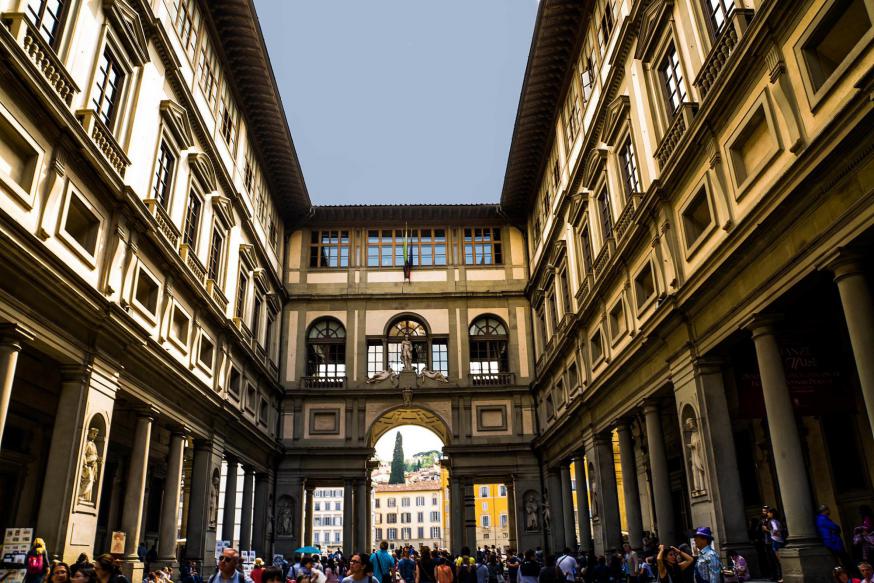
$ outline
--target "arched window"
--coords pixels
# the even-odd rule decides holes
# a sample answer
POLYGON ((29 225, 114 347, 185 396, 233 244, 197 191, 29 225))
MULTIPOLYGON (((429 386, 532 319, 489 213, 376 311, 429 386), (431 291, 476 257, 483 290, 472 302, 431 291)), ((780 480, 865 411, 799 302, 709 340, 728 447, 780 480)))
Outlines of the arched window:
POLYGON ((306 343, 307 347, 307 376, 325 379, 330 378, 343 379, 346 375, 345 352, 346 332, 342 324, 333 318, 325 318, 316 321, 310 327, 307 333, 306 343))
POLYGON ((402 316, 390 323, 383 338, 368 338, 368 352, 367 375, 371 377, 391 367, 392 371, 399 372, 403 371, 402 350, 401 344, 406 336, 412 342, 412 363, 414 371, 418 373, 425 369, 441 372, 448 377, 448 341, 446 337, 432 337, 423 320, 412 316, 402 316))
POLYGON ((475 320, 471 325, 469 330, 470 352, 470 373, 476 375, 493 375, 509 371, 508 352, 508 339, 507 328, 500 320, 493 316, 484 316, 475 320))

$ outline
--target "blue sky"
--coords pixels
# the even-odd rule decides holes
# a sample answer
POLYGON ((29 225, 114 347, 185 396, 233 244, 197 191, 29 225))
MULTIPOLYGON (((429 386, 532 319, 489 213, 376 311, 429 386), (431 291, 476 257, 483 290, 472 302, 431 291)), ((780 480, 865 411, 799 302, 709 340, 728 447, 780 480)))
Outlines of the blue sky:
POLYGON ((256 0, 256 6, 311 199, 315 204, 496 202, 500 197, 509 146, 537 8, 537 0, 305 0, 256 0))

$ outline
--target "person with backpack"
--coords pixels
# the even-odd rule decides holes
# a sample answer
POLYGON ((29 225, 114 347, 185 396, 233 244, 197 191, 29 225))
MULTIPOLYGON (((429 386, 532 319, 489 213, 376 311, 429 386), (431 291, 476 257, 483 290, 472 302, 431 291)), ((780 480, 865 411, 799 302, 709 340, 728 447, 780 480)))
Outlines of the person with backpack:
POLYGON ((44 540, 41 538, 35 538, 31 547, 26 556, 25 562, 26 570, 23 583, 41 583, 48 573, 50 566, 44 540))
POLYGON ((384 540, 380 544, 380 548, 369 557, 369 564, 373 571, 373 577, 381 583, 391 583, 393 574, 396 564, 395 559, 388 550, 388 542, 384 540))
POLYGON ((397 564, 397 570, 402 583, 415 583, 416 573, 416 562, 410 558, 410 550, 404 550, 400 559, 397 564))
POLYGON ((435 568, 435 578, 437 583, 453 583, 453 570, 446 558, 442 557, 440 561, 435 568))
POLYGON ((557 567, 555 557, 554 555, 550 554, 545 557, 545 563, 538 576, 538 583, 564 583, 565 580, 563 572, 557 567))
POLYGON ((540 572, 540 565, 536 560, 536 552, 532 549, 528 549, 524 554, 524 559, 519 568, 519 583, 538 583, 538 580, 540 572))
POLYGON ((562 553, 556 561, 556 566, 561 570, 563 577, 568 583, 572 583, 575 581, 578 568, 577 560, 572 555, 569 547, 565 547, 562 553))
POLYGON ((470 551, 469 547, 466 546, 461 548, 461 556, 456 559, 455 566, 455 583, 477 583, 476 562, 470 551))

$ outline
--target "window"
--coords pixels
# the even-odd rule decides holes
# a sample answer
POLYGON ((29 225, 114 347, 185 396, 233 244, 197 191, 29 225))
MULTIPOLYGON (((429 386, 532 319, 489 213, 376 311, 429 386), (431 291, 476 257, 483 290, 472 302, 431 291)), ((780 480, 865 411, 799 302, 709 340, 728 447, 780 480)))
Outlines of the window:
POLYGON ((183 347, 187 345, 189 337, 190 321, 190 317, 182 309, 178 304, 174 304, 173 311, 171 319, 170 336, 179 342, 183 347))
POLYGON ((436 496, 432 496, 432 506, 437 506, 438 504, 438 497, 436 496))
POLYGON ((274 350, 274 334, 276 319, 276 315, 273 309, 268 309, 266 326, 265 331, 265 346, 268 356, 273 360, 274 350))
POLYGON ((706 189, 702 186, 686 206, 682 212, 682 220, 684 239, 687 249, 693 247, 696 243, 712 224, 712 218, 706 189))
POLYGON ((423 539, 424 537, 424 527, 419 526, 417 530, 417 534, 419 539, 423 539))
POLYGON ((474 321, 469 328, 470 374, 493 374, 509 371, 508 348, 508 335, 506 326, 499 320, 492 316, 483 316, 474 321))
POLYGON ((599 48, 602 55, 606 49, 612 31, 615 23, 613 0, 608 0, 606 3, 598 24, 598 38, 599 48))
POLYGON ((405 527, 401 529, 401 538, 405 541, 407 541, 412 538, 411 535, 411 528, 407 527, 405 527))
POLYGON ((485 515, 481 516, 481 527, 486 528, 490 527, 490 516, 488 515, 485 515))
POLYGON ((371 341, 373 340, 367 342, 367 373, 368 377, 372 377, 380 372, 384 371, 384 347, 382 341, 371 341))
POLYGON ((550 287, 545 299, 545 303, 547 312, 547 317, 550 324, 550 335, 554 334, 558 325, 557 316, 556 303, 554 285, 554 281, 549 283, 550 287))
POLYGON ((820 21, 801 49, 814 91, 819 91, 834 74, 871 30, 872 22, 864 0, 837 0, 820 21))
POLYGON ((174 27, 178 35, 183 49, 189 58, 193 58, 196 48, 198 28, 199 26, 199 15, 196 4, 193 0, 175 0, 174 3, 175 12, 174 27))
POLYGON ((561 290, 562 306, 563 312, 566 314, 572 312, 573 307, 571 301, 570 287, 566 265, 559 273, 559 281, 561 290))
POLYGON ((225 86, 222 97, 221 104, 221 133, 223 138, 231 153, 235 152, 236 139, 237 135, 237 114, 235 105, 229 87, 225 86))
POLYGON ((240 392, 241 382, 241 376, 239 371, 235 367, 231 367, 228 378, 228 390, 231 394, 235 396, 239 396, 240 392))
POLYGON ((389 524, 393 524, 397 523, 397 513, 389 513, 387 514, 386 515, 386 522, 389 524))
POLYGON ((597 197, 599 213, 601 220, 602 237, 604 241, 612 237, 612 230, 613 226, 612 221, 612 213, 610 208, 609 193, 605 184, 601 190, 597 197))
POLYGON ((397 529, 395 528, 388 528, 387 531, 387 539, 390 540, 396 540, 397 538, 397 529))
POLYGON ((186 213, 183 235, 183 242, 189 247, 191 252, 196 252, 197 239, 200 226, 201 214, 202 206, 203 202, 201 196, 195 190, 191 190, 186 213))
POLYGON ((383 532, 382 528, 376 528, 375 531, 375 537, 378 541, 379 540, 383 538, 383 532))
POLYGON ((167 142, 162 139, 159 148, 152 191, 152 196, 160 205, 166 209, 168 204, 172 185, 171 183, 175 162, 175 157, 167 142))
POLYGON ((641 192, 641 188, 637 163, 631 138, 629 135, 619 153, 619 158, 621 165, 622 174, 626 197, 626 200, 635 193, 641 192))
POLYGON ((152 276, 146 272, 144 268, 140 267, 137 272, 134 298, 136 302, 152 316, 156 315, 158 303, 159 290, 160 290, 158 282, 152 276))
POLYGON ((100 219, 85 201, 71 189, 68 196, 69 200, 63 225, 63 230, 88 256, 93 258, 96 252, 100 228, 100 219))
MULTIPOLYGON (((321 511, 321 502, 317 502, 319 501, 315 502, 314 503, 314 511, 318 512, 321 511)), ((320 491, 319 495, 321 496, 322 493, 320 491)), ((320 518, 317 518, 317 520, 320 520, 320 518)))
POLYGON ((207 277, 220 285, 224 267, 225 233, 223 228, 218 223, 214 223, 211 239, 208 262, 207 277))
POLYGON ((242 269, 240 273, 237 291, 235 307, 235 316, 238 318, 242 318, 245 310, 246 299, 248 290, 248 278, 242 269))
POLYGON ((594 58, 592 50, 590 48, 588 55, 582 58, 581 64, 580 79, 583 101, 584 104, 588 102, 594 88, 595 79, 594 64, 594 58))
POLYGON ((413 265, 418 266, 445 266, 447 262, 447 241, 446 230, 441 228, 433 229, 419 229, 403 230, 369 230, 367 245, 367 266, 372 267, 400 267, 404 265, 404 248, 405 242, 413 265))
POLYGON ((587 225, 582 228, 580 235, 580 240, 581 252, 583 261, 581 267, 581 273, 585 274, 591 270, 593 266, 593 255, 591 239, 588 226, 587 225))
POLYGON ((430 532, 431 538, 435 539, 439 539, 441 536, 441 529, 438 525, 437 527, 431 527, 430 532))
POLYGON ((674 44, 671 44, 667 50, 659 69, 664 86, 665 96, 668 112, 672 118, 686 99, 687 93, 678 54, 674 44))
POLYGON ((485 498, 489 497, 489 490, 488 486, 481 486, 479 491, 479 495, 481 498, 485 498))
POLYGON ((384 349, 387 359, 383 371, 390 367, 395 371, 403 371, 403 364, 401 354, 401 344, 405 337, 409 337, 412 344, 412 364, 415 371, 420 374, 424 368, 429 368, 428 357, 430 353, 430 339, 427 331, 422 322, 417 319, 409 317, 402 317, 391 324, 384 342, 384 349))
POLYGON ((411 503, 411 501, 409 497, 403 497, 401 500, 401 507, 410 507, 411 503))
POLYGON ((218 63, 217 58, 209 42, 205 39, 201 47, 200 58, 198 66, 199 85, 213 112, 216 104, 218 88, 218 63))
POLYGON ((508 515, 506 514, 501 514, 500 517, 500 527, 503 528, 507 528, 508 526, 508 515))
POLYGON ((734 11, 734 0, 703 0, 713 35, 717 37, 734 11))
MULTIPOLYGON (((421 507, 425 506, 425 497, 423 496, 417 496, 415 502, 416 507, 421 507)), ((421 518, 420 521, 422 520, 421 518)))
POLYGON ((396 499, 394 498, 388 498, 387 501, 387 507, 391 507, 390 508, 396 507, 396 499))
POLYGON ((604 356, 603 340, 600 328, 593 334, 590 340, 591 360, 593 365, 599 362, 604 356))
POLYGON ((327 318, 315 321, 307 333, 307 375, 322 378, 338 378, 346 376, 345 352, 345 344, 346 340, 345 329, 337 320, 327 318))
POLYGON ((579 384, 579 378, 577 366, 576 362, 572 362, 568 368, 568 374, 569 388, 572 390, 576 388, 579 384))
POLYGON ((448 378, 449 373, 448 366, 448 339, 436 339, 432 341, 432 370, 441 373, 448 378))
POLYGON ((580 125, 580 109, 576 83, 571 83, 569 88, 563 113, 564 121, 564 131, 568 150, 573 143, 579 131, 580 125))
POLYGON ((107 46, 100 59, 95 82, 94 93, 92 97, 92 105, 98 117, 107 127, 111 128, 115 115, 119 96, 124 80, 124 74, 116 58, 107 46))
POLYGON ((502 264, 501 234, 500 228, 464 228, 464 260, 466 265, 498 265, 502 264))
POLYGON ((59 28, 64 4, 63 0, 28 0, 26 13, 43 38, 50 46, 54 46, 59 28))
MULTIPOLYGON (((320 531, 319 533, 318 531, 314 533, 314 543, 319 545, 320 541, 320 531)), ((314 520, 315 522, 315 526, 321 526, 320 521, 321 523, 320 518, 316 517, 314 520)))
POLYGON ((403 524, 408 524, 412 522, 412 514, 409 512, 404 512, 400 513, 400 522, 403 524))
POLYGON ((651 263, 647 262, 638 274, 634 277, 634 286, 638 309, 643 308, 656 293, 655 286, 654 276, 651 263))
MULTIPOLYGON (((375 501, 375 508, 380 508, 380 504, 381 500, 378 498, 376 498, 375 501)), ((379 538, 378 536, 377 538, 379 538)))
POLYGON ((627 330, 627 324, 625 316, 624 305, 623 301, 621 299, 611 308, 609 315, 609 324, 611 337, 614 341, 624 335, 627 330))
POLYGON ((417 512, 417 522, 424 522, 424 512, 417 512))
POLYGON ((198 360, 201 365, 208 369, 211 369, 213 364, 214 348, 214 344, 211 340, 205 333, 201 331, 198 355, 198 360))
POLYGON ((437 511, 434 511, 430 512, 429 517, 430 522, 439 522, 440 520, 440 513, 437 511))
POLYGON ((350 246, 349 231, 343 231, 334 230, 330 231, 313 231, 311 235, 310 256, 310 267, 327 268, 348 267, 350 246))
POLYGON ((251 330, 252 335, 259 344, 261 344, 260 335, 260 328, 263 300, 263 295, 256 291, 253 304, 251 330))

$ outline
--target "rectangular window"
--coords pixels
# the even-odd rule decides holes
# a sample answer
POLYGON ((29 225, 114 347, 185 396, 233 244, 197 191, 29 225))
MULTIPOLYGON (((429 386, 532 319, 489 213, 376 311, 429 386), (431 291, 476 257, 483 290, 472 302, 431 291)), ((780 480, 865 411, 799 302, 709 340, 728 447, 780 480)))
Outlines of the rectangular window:
POLYGON ((349 266, 350 240, 348 230, 331 230, 329 231, 312 231, 310 249, 310 267, 317 268, 344 268, 349 266))
POLYGON ((397 538, 397 529, 395 528, 388 528, 387 531, 387 539, 390 540, 396 540, 397 538))
MULTIPOLYGON (((380 508, 380 500, 381 499, 377 498, 375 500, 375 508, 380 508)), ((377 538, 379 538, 378 536, 377 538)))
POLYGON ((597 198, 602 230, 602 235, 604 242, 612 236, 612 213, 610 208, 609 193, 606 186, 604 186, 599 194, 597 198))
POLYGON ((174 0, 175 13, 174 26, 183 49, 189 58, 193 58, 196 48, 198 28, 200 19, 196 3, 192 0, 174 0))
POLYGON ((490 516, 484 514, 481 518, 481 525, 484 529, 490 527, 490 516))
POLYGON ((594 89, 595 78, 594 63, 594 57, 591 48, 588 55, 583 58, 581 66, 580 78, 580 82, 582 93, 583 102, 584 104, 588 102, 594 89))
POLYGON ((245 308, 246 299, 248 284, 248 276, 241 270, 239 278, 236 300, 235 307, 235 316, 242 319, 245 308))
POLYGON ((417 532, 419 540, 424 538, 424 527, 418 527, 417 532))
POLYGON ((872 23, 865 0, 836 0, 802 46, 802 52, 814 91, 819 91, 848 58, 871 30, 872 23))
POLYGON ((668 111, 671 116, 675 115, 686 98, 687 93, 678 53, 674 44, 671 44, 666 52, 659 70, 662 77, 668 111))
POLYGON ((218 60, 208 40, 209 39, 205 39, 201 46, 200 57, 198 65, 198 71, 199 85, 213 112, 216 104, 218 89, 218 60))
POLYGON ((397 523, 397 513, 389 513, 387 514, 386 515, 386 522, 389 524, 393 524, 397 523))
POLYGON ((502 484, 500 485, 499 486, 499 496, 502 497, 506 497, 507 495, 507 489, 506 485, 502 484))
POLYGON ((425 506, 425 497, 423 496, 417 496, 416 499, 415 503, 417 507, 420 507, 425 506))
POLYGON ((396 499, 394 498, 388 498, 387 501, 387 506, 391 508, 396 507, 396 499))
POLYGON ((429 513, 429 518, 431 522, 438 522, 440 519, 440 513, 437 511, 433 511, 429 513))
POLYGON ((372 377, 384 370, 384 348, 381 341, 368 341, 367 348, 367 373, 368 377, 372 377))
POLYGON ((61 15, 64 7, 64 2, 61 0, 29 0, 26 13, 43 38, 50 46, 54 46, 59 28, 61 15))
POLYGON ((433 496, 432 499, 432 506, 437 506, 438 504, 438 500, 437 496, 433 496))
POLYGON ((448 377, 449 373, 448 368, 448 339, 434 339, 432 342, 432 362, 431 367, 433 371, 439 372, 448 377))
POLYGON ((375 537, 378 541, 379 540, 383 538, 383 532, 382 528, 376 528, 375 531, 375 537))
POLYGON ((588 226, 584 226, 581 232, 580 236, 581 250, 583 259, 582 272, 586 273, 592 269, 593 265, 593 255, 591 239, 588 226))
POLYGON ((406 541, 410 539, 411 537, 411 528, 407 527, 405 527, 401 529, 401 538, 406 541))
POLYGON ((208 262, 208 278, 219 284, 221 279, 224 261, 225 235, 223 228, 217 223, 213 227, 208 262))
POLYGON ((202 203, 202 199, 196 191, 192 190, 189 197, 188 206, 186 213, 183 237, 183 242, 189 246, 190 252, 196 252, 196 247, 201 217, 202 203))
POLYGON ((124 80, 124 74, 117 60, 107 46, 101 56, 95 81, 94 94, 92 98, 92 105, 100 120, 109 128, 114 120, 117 107, 117 102, 124 80))
POLYGON ((372 267, 401 267, 404 263, 403 251, 405 242, 413 265, 426 267, 433 266, 445 266, 447 262, 447 241, 446 230, 441 228, 429 229, 411 229, 406 231, 385 229, 368 231, 367 252, 367 266, 372 267))
POLYGON ((479 491, 479 495, 481 498, 485 498, 489 497, 489 490, 488 486, 481 486, 479 491))
POLYGON ((580 125, 580 110, 576 84, 572 82, 569 88, 563 113, 564 121, 564 129, 566 141, 568 148, 572 145, 579 131, 580 125))
POLYGON ((619 153, 619 157, 620 161, 626 196, 626 200, 635 193, 641 192, 641 189, 637 163, 632 141, 629 135, 619 153))
POLYGON ((405 497, 401 499, 401 506, 404 507, 410 507, 411 503, 411 501, 409 497, 405 497))
POLYGON ((417 522, 424 522, 424 512, 417 512, 417 522))
POLYGON ((562 308, 564 313, 570 313, 573 307, 571 303, 570 294, 570 289, 567 271, 565 267, 559 274, 560 287, 561 287, 562 308))
POLYGON ((506 514, 501 514, 500 517, 500 527, 503 528, 507 528, 508 526, 508 515, 506 514))
POLYGON ((263 301, 261 294, 256 292, 253 305, 251 331, 253 336, 258 343, 261 344, 260 337, 260 326, 263 301))
POLYGON ((499 265, 503 263, 502 259, 501 228, 487 228, 464 228, 464 260, 466 265, 499 265))
POLYGON ((604 10, 599 20, 598 37, 599 48, 602 55, 604 54, 612 32, 615 23, 613 9, 614 11, 613 0, 608 0, 604 6, 604 10))
POLYGON ((714 36, 718 36, 729 19, 734 10, 734 0, 703 0, 706 8, 714 36))
POLYGON ((223 92, 221 103, 221 134, 231 153, 235 152, 236 139, 237 135, 237 111, 229 87, 226 86, 223 92))
POLYGON ((431 538, 435 539, 439 539, 441 536, 441 529, 438 525, 437 527, 431 527, 430 531, 431 537, 431 538))
POLYGON ((168 204, 171 186, 171 182, 175 161, 175 156, 166 141, 162 139, 159 148, 153 187, 152 192, 152 196, 160 205, 166 209, 168 204))

